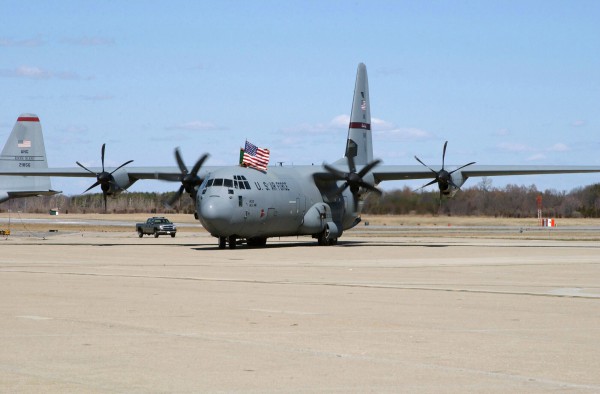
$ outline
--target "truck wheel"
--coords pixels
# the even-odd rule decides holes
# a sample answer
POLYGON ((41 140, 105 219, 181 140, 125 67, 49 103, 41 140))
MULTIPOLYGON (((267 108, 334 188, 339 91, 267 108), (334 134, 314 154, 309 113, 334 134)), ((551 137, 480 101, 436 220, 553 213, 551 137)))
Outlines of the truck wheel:
POLYGON ((172 233, 171 236, 171 238, 175 238, 176 234, 177 233, 172 233))
POLYGON ((159 235, 157 231, 155 229, 154 232, 154 237, 157 238, 159 237, 159 235))
POLYGON ((142 238, 143 236, 144 235, 142 230, 138 230, 138 234, 139 238, 142 238))

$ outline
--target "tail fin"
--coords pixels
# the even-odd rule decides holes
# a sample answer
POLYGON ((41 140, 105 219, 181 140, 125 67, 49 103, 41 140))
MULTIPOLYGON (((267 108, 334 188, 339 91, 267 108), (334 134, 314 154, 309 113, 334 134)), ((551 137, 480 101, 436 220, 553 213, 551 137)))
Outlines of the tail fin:
MULTIPOLYGON (((21 114, 18 119, 0 155, 0 169, 8 171, 12 170, 17 171, 23 169, 44 169, 48 167, 44 142, 39 118, 33 114, 21 114)), ((0 176, 0 203, 10 198, 23 197, 37 195, 50 195, 58 193, 51 189, 50 177, 45 176, 0 176)))
POLYGON ((348 133, 347 145, 346 146, 345 157, 352 156, 356 165, 365 165, 373 160, 373 154, 371 128, 371 119, 368 81, 365 63, 359 63, 356 78, 352 108, 348 133))

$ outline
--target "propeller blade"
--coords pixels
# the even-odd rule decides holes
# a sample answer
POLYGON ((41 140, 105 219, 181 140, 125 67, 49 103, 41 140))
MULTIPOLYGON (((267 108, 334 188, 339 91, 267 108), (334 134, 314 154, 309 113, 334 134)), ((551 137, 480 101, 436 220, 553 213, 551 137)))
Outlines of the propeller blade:
POLYGON ((81 164, 82 163, 76 162, 76 164, 85 170, 92 174, 97 175, 96 173, 90 170, 81 164))
POLYGON ((375 167, 381 163, 381 160, 378 159, 366 165, 358 174, 361 178, 369 172, 375 167))
POLYGON ((101 150, 101 154, 102 172, 106 171, 105 170, 104 164, 105 154, 105 143, 103 143, 101 150))
POLYGON ((181 196, 184 190, 184 186, 182 185, 168 201, 166 204, 167 206, 171 207, 181 196))
POLYGON ((175 151, 175 157, 179 168, 182 173, 182 174, 187 175, 188 171, 186 166, 182 158, 179 148, 176 148, 175 151))
POLYGON ((359 201, 360 193, 359 195, 360 188, 363 188, 381 195, 383 193, 374 186, 364 181, 363 177, 382 161, 378 160, 378 159, 368 163, 357 174, 354 158, 353 156, 346 156, 349 172, 343 172, 327 164, 323 164, 324 168, 337 180, 344 180, 346 181, 327 197, 332 199, 343 194, 346 189, 350 188, 353 200, 353 204, 354 212, 358 212, 359 201))
POLYGON ((337 179, 342 180, 346 179, 346 173, 340 171, 327 164, 324 164, 324 168, 330 173, 336 177, 337 179))
POLYGON ((334 196, 338 196, 342 194, 349 186, 348 182, 345 182, 344 184, 337 189, 336 190, 333 194, 334 196))
POLYGON ((436 174, 436 177, 438 172, 432 169, 423 162, 415 155, 416 156, 414 156, 417 161, 427 168, 432 172, 436 174))
POLYGON ((431 185, 437 182, 437 179, 435 179, 426 184, 416 189, 417 190, 419 190, 431 185))
POLYGON ((445 163, 445 160, 446 150, 448 142, 449 141, 446 141, 443 148, 442 165, 442 171, 445 167, 444 168, 445 163))
POLYGON ((202 179, 197 176, 200 169, 209 156, 208 154, 202 155, 198 161, 194 165, 190 173, 185 163, 178 146, 174 152, 176 161, 181 174, 177 177, 182 184, 174 196, 167 202, 165 204, 169 206, 173 204, 182 194, 185 190, 194 199, 196 195, 196 187, 202 184, 202 179))
POLYGON ((348 166, 351 173, 356 173, 356 169, 354 159, 352 155, 348 155, 347 158, 348 166))
POLYGON ((442 167, 440 171, 435 171, 428 166, 423 162, 416 156, 415 157, 416 160, 429 169, 435 174, 435 178, 430 182, 422 186, 416 190, 422 189, 437 182, 440 190, 440 200, 443 196, 442 191, 446 191, 449 186, 454 188, 460 190, 460 187, 453 182, 451 174, 473 164, 475 164, 475 162, 468 163, 449 172, 445 170, 445 158, 447 149, 448 141, 445 141, 443 148, 442 161, 442 167))
POLYGON ((123 167, 133 162, 135 160, 130 160, 126 162, 121 165, 111 172, 110 175, 111 175, 118 170, 123 167))
POLYGON ((76 164, 83 169, 88 172, 96 176, 96 181, 82 193, 85 193, 98 186, 100 186, 102 190, 104 205, 104 212, 107 213, 107 194, 111 192, 111 189, 120 191, 124 190, 115 180, 111 175, 123 167, 134 161, 130 160, 122 164, 111 172, 110 173, 106 172, 105 167, 105 162, 106 144, 104 143, 101 148, 101 157, 102 171, 98 173, 92 171, 79 162, 77 160, 76 164))
POLYGON ((85 193, 90 190, 94 188, 99 185, 100 185, 100 182, 98 181, 96 181, 93 185, 86 189, 83 193, 85 193))
POLYGON ((192 169, 191 173, 190 174, 194 176, 196 176, 199 170, 203 164, 209 156, 208 154, 204 154, 196 163, 192 169))
POLYGON ((464 165, 450 172, 449 174, 451 174, 459 170, 476 163, 477 162, 471 162, 469 163, 464 165))

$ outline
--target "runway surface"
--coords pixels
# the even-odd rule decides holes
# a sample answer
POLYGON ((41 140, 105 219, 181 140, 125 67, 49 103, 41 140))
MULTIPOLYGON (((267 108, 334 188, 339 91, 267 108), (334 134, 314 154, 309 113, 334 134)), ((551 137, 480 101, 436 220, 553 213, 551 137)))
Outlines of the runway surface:
POLYGON ((463 238, 424 234, 396 236, 392 230, 380 235, 347 232, 336 247, 317 247, 311 238, 270 239, 266 249, 217 250, 215 240, 203 232, 184 232, 174 238, 137 238, 134 232, 60 232, 52 234, 16 234, 0 241, 0 392, 347 392, 599 392, 600 316, 600 246, 596 241, 576 240, 463 238))

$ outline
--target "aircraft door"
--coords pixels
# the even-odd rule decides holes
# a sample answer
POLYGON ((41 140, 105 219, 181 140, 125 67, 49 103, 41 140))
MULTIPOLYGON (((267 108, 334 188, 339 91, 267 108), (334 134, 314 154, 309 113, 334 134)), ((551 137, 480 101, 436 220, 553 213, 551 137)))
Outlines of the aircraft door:
POLYGON ((303 218, 306 212, 306 197, 303 195, 299 195, 296 199, 296 210, 295 214, 296 218, 303 218))

